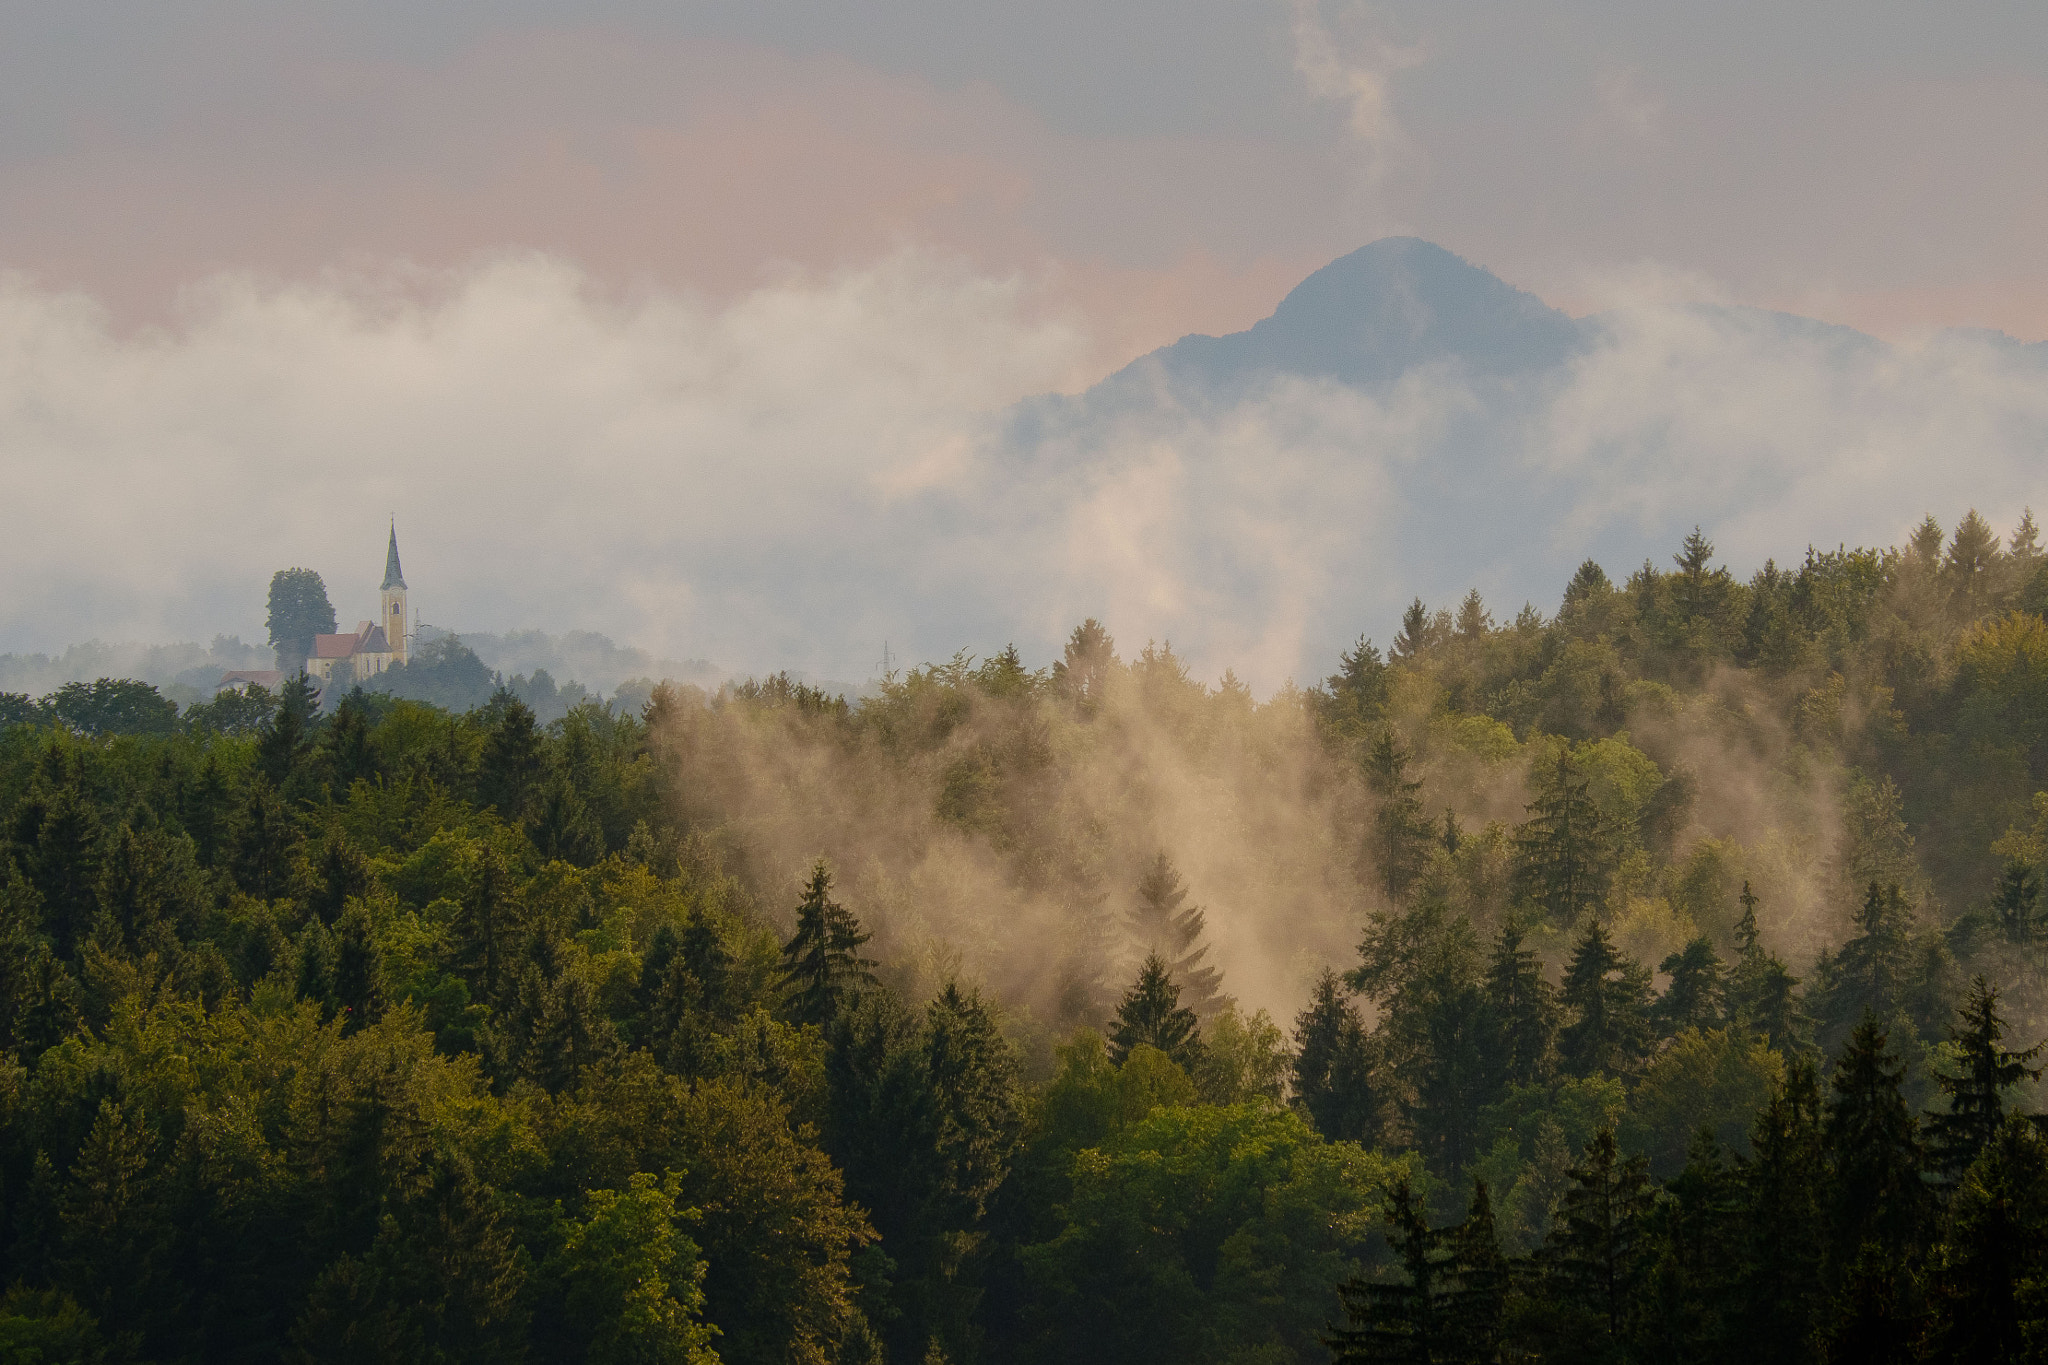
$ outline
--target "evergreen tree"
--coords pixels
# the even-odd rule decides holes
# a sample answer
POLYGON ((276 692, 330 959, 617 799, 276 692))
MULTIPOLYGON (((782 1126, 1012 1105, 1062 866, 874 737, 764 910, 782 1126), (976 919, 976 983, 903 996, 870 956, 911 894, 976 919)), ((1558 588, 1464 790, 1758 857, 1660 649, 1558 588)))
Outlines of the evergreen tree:
POLYGON ((1624 1074, 1632 1070, 1648 1048, 1649 1032, 1646 1010, 1648 999, 1648 971, 1618 952, 1597 920, 1589 920, 1567 967, 1560 998, 1569 1020, 1559 1033, 1559 1054, 1565 1070, 1574 1076, 1589 1077, 1603 1073, 1624 1074))
POLYGON ((1474 642, 1483 640, 1494 628, 1493 618, 1486 610, 1482 599, 1476 588, 1470 590, 1462 602, 1457 613, 1455 629, 1459 639, 1474 642))
POLYGON ((1354 647, 1340 656, 1340 670, 1326 680, 1325 687, 1329 695, 1330 721, 1353 732, 1382 718, 1390 696, 1391 670, 1371 640, 1361 637, 1354 647))
POLYGON ((1645 1269, 1639 1246, 1642 1221, 1653 1199, 1645 1161, 1639 1157, 1622 1158, 1611 1131, 1601 1130, 1588 1145, 1579 1164, 1570 1169, 1559 1216, 1538 1257, 1542 1278, 1539 1292, 1547 1301, 1541 1337, 1546 1337, 1544 1359, 1623 1361, 1645 1269))
POLYGON ((1479 1154, 1480 1110, 1498 1097, 1498 1060, 1491 1051, 1496 1035, 1487 1014, 1485 993, 1454 958, 1436 964, 1412 995, 1419 1015, 1416 1059, 1412 1069, 1414 1092, 1409 1115, 1417 1146, 1434 1171, 1454 1178, 1479 1154))
POLYGON ((1179 1004, 1180 993, 1163 961, 1156 954, 1147 957, 1135 980, 1118 1005, 1109 1039, 1110 1057, 1120 1066, 1134 1047, 1143 1044, 1158 1049, 1192 1075, 1200 1054, 1197 1017, 1193 1011, 1179 1004))
POLYGON ((1504 1309, 1510 1286, 1510 1268, 1501 1251, 1487 1182, 1476 1179, 1466 1218, 1447 1234, 1449 1288, 1444 1296, 1443 1319, 1444 1360, 1487 1365, 1500 1359, 1504 1309))
POLYGON ((1409 660, 1416 658, 1432 643, 1434 634, 1431 614, 1418 596, 1404 612, 1402 626, 1393 643, 1392 653, 1395 658, 1409 660))
POLYGON ((1725 986, 1723 965, 1709 938, 1700 935, 1659 963, 1658 970, 1669 976, 1669 985, 1650 1012, 1666 1038, 1688 1028, 1704 1030, 1722 1027, 1725 1020, 1725 986))
POLYGON ((1090 617, 1073 631, 1065 647, 1063 658, 1053 664, 1053 684, 1055 691, 1075 705, 1083 714, 1090 714, 1099 708, 1112 670, 1118 662, 1113 639, 1098 620, 1090 617))
POLYGON ((280 691, 278 706, 258 734, 255 765, 280 791, 291 788, 293 779, 312 747, 311 730, 318 703, 316 687, 304 673, 286 680, 280 691))
POLYGON ((1716 1363, 1747 1344, 1732 1327, 1743 1253, 1741 1222, 1744 1211, 1738 1174, 1710 1130, 1696 1134, 1683 1169, 1665 1184, 1642 1223, 1643 1305, 1632 1335, 1639 1357, 1688 1365, 1716 1363))
POLYGON ((2039 879, 2032 865, 2020 858, 2009 858, 2002 870, 1992 896, 1991 906, 1994 922, 2007 941, 2016 944, 2032 944, 2043 936, 2043 927, 2038 917, 2039 879))
POLYGON ((1751 1162, 1742 1170, 1744 1247, 1739 1275, 1729 1306, 1731 1331, 1759 1365, 1811 1365, 1816 1359, 1816 1333, 1822 1301, 1821 1270, 1828 1246, 1825 1204, 1828 1172, 1817 1075, 1811 1061, 1794 1061, 1753 1127, 1751 1162))
POLYGON ((1205 927, 1205 912, 1201 906, 1181 907, 1189 892, 1168 856, 1162 850, 1139 883, 1136 904, 1127 921, 1128 935, 1142 953, 1160 958, 1186 1003, 1198 1018, 1205 1018, 1221 1006, 1219 969, 1203 965, 1210 948, 1201 941, 1205 927))
POLYGON ((1418 794, 1423 784, 1408 777, 1409 755, 1390 727, 1380 731, 1367 755, 1364 766, 1367 787, 1376 798, 1370 846, 1370 860, 1388 897, 1397 901, 1405 898, 1419 875, 1432 832, 1418 794))
POLYGON ((2003 559, 1996 534, 1973 507, 1957 524, 1942 564, 1942 573, 1959 614, 1965 619, 1972 619, 1988 608, 1991 592, 1998 579, 2003 559))
POLYGON ((27 800, 17 809, 16 838, 27 847, 25 861, 30 880, 41 901, 43 923, 60 957, 70 957, 85 936, 96 902, 105 835, 97 807, 75 783, 67 783, 42 801, 27 800))
POLYGON ((1916 1121, 1901 1092, 1906 1070, 1889 1045, 1886 1029, 1875 1016, 1867 1016, 1857 1026, 1835 1066, 1825 1132, 1832 1171, 1830 1220, 1839 1261, 1870 1240, 1901 1251, 1918 1245, 1930 1207, 1922 1179, 1923 1155, 1916 1121))
POLYGON ((1292 1063, 1294 1103, 1305 1112, 1316 1129, 1327 1139, 1369 1142, 1378 1137, 1380 1100, 1374 1082, 1370 1043, 1360 1016, 1336 972, 1326 967, 1318 978, 1308 1006, 1297 1016, 1294 1028, 1295 1049, 1292 1063))
POLYGON ((1487 1011, 1495 1032, 1494 1052, 1503 1086, 1534 1085, 1548 1080, 1554 1067, 1558 1014, 1555 991, 1544 978, 1541 964, 1533 950, 1524 947, 1524 926, 1512 912, 1504 919, 1496 936, 1484 988, 1487 1011))
POLYGON ((480 999, 494 1002, 505 982, 516 947, 519 917, 512 871, 494 846, 486 844, 480 853, 451 930, 452 964, 465 975, 480 999))
POLYGON ((322 733, 317 747, 331 774, 334 797, 344 801, 352 784, 358 780, 370 781, 378 774, 379 766, 372 742, 368 708, 361 688, 355 688, 343 697, 322 733))
POLYGON ((850 911, 830 898, 831 875, 824 861, 817 862, 796 910, 796 930, 781 951, 789 1017, 798 1022, 825 1026, 839 1013, 847 998, 873 983, 873 961, 859 956, 857 951, 872 938, 850 911))
POLYGON ((1377 1282, 1355 1277, 1340 1288, 1340 1299, 1349 1325, 1333 1329, 1325 1339, 1334 1365, 1432 1365, 1447 1358, 1448 1337, 1442 1281, 1447 1260, 1442 1233, 1429 1228, 1415 1194, 1405 1179, 1390 1190, 1385 1218, 1407 1283, 1377 1282))
POLYGON ((524 818, 530 795, 542 772, 542 745, 533 711, 522 701, 502 687, 494 693, 486 710, 487 730, 477 774, 477 791, 481 802, 496 809, 506 821, 517 823, 524 818))
POLYGON ((1781 959, 1761 946, 1756 910, 1759 900, 1746 880, 1739 899, 1745 911, 1737 926, 1738 960, 1726 986, 1728 1020, 1736 1027, 1763 1038, 1773 1049, 1788 1055, 1800 1045, 1804 1022, 1798 1006, 1797 978, 1792 976, 1781 959))
POLYGON ((1560 753, 1556 765, 1545 773, 1535 799, 1528 807, 1529 817, 1516 836, 1518 892, 1541 910, 1550 924, 1567 929, 1575 928, 1586 911, 1597 909, 1604 901, 1611 873, 1611 851, 1604 823, 1590 795, 1590 781, 1576 776, 1568 753, 1560 753))
POLYGON ((1962 1177, 1952 1196, 1944 1238, 1931 1259, 1929 1324, 1921 1355, 1928 1360, 2010 1365, 2039 1361, 2048 1342, 2048 1141, 2037 1124, 2015 1115, 2002 1122, 1962 1177))
POLYGON ((1823 1334, 1831 1358, 1879 1361, 1907 1359, 1918 1320, 1915 1263, 1926 1242, 1932 1207, 1922 1176, 1922 1154, 1915 1120, 1900 1091, 1905 1069, 1889 1049, 1886 1031, 1873 1015, 1857 1025, 1836 1065, 1824 1134, 1830 1159, 1828 1279, 1832 1300, 1823 1334))
POLYGON ((2025 1079, 2039 1079, 2043 1068, 2028 1065, 2044 1051, 2041 1044, 2017 1053, 2001 1046, 2005 1023, 1997 1011, 1999 992, 1978 975, 1950 1033, 1960 1068, 1958 1073, 1937 1072, 1937 1081, 1948 1100, 1948 1112, 1927 1115, 1929 1166, 1954 1181, 1968 1169, 2004 1125, 2006 1092, 2025 1079))
POLYGON ((334 936, 333 995, 344 1020, 344 1031, 352 1033, 382 1016, 386 1001, 381 961, 369 912, 363 902, 357 900, 340 917, 334 936))
POLYGON ((1819 965, 1821 1044, 1828 1051, 1837 1050, 1866 1014, 1888 1022, 1904 1016, 1910 982, 1912 913, 1897 885, 1872 882, 1854 920, 1857 931, 1834 955, 1824 956, 1819 965))

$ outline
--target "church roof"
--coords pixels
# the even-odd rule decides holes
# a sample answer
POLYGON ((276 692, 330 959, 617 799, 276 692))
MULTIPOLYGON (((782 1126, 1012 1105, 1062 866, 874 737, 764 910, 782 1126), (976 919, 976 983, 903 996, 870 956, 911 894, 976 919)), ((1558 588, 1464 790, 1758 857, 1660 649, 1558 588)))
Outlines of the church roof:
POLYGON ((312 657, 318 659, 339 659, 351 657, 361 644, 361 637, 353 633, 341 634, 316 634, 313 638, 312 657))
POLYGON ((384 579, 379 590, 405 589, 406 585, 402 576, 399 555, 396 543, 394 525, 391 530, 384 579))

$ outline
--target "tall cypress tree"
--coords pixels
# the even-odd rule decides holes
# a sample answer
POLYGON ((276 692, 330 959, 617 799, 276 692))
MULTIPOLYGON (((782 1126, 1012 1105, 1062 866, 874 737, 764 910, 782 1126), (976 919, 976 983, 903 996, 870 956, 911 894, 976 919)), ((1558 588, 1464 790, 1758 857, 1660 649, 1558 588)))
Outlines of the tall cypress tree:
POLYGON ((831 878, 827 865, 822 860, 814 865, 812 876, 797 907, 795 932, 783 948, 783 979, 788 993, 789 1016, 797 1022, 826 1025, 837 1015, 846 997, 873 983, 872 961, 858 956, 858 949, 871 938, 851 912, 830 898, 831 878))
POLYGON ((1180 991, 1162 960, 1156 954, 1146 957, 1139 974, 1118 1005, 1109 1040, 1110 1057, 1121 1066, 1133 1048, 1143 1043, 1159 1050, 1192 1074, 1200 1058, 1201 1046, 1198 1034, 1198 1021, 1194 1011, 1180 1004, 1180 991))
POLYGON ((1590 781, 1577 776, 1568 751, 1542 776, 1535 800, 1527 807, 1529 817, 1516 835, 1516 889, 1525 899, 1541 909, 1548 922, 1565 930, 1577 926, 1581 916, 1604 901, 1613 867, 1609 833, 1590 794, 1590 781))
POLYGON ((1936 1079, 1949 1101, 1948 1112, 1927 1114, 1929 1164, 1951 1181, 1958 1180, 2004 1125, 2006 1092, 2024 1079, 2039 1079, 2043 1068, 2028 1065, 2044 1051, 2042 1043, 2018 1053, 2002 1047, 2005 1023, 1997 1011, 1999 992, 1981 975, 1977 977, 1951 1031, 1960 1066, 1957 1073, 1938 1072, 1936 1079))
POLYGON ((1372 1141, 1378 1137, 1380 1100, 1374 1078, 1370 1043, 1362 1019, 1337 974, 1326 967, 1318 978, 1309 1004, 1295 1019, 1292 1067, 1295 1103, 1323 1136, 1331 1140, 1372 1141))
POLYGON ((1503 921, 1495 939, 1484 988, 1488 1013, 1495 1035, 1493 1049, 1502 1084, 1510 1086, 1538 1084, 1548 1079, 1553 1068, 1558 1018, 1556 992, 1544 978, 1541 964, 1533 950, 1524 947, 1524 928, 1519 918, 1511 912, 1503 921))
POLYGON ((1559 1055, 1566 1070, 1574 1076, 1587 1077, 1602 1073, 1623 1074, 1633 1069, 1647 1049, 1650 1034, 1645 1010, 1648 998, 1648 971, 1619 953, 1597 920, 1589 920, 1566 970, 1560 999, 1570 1019, 1559 1034, 1559 1055))
POLYGON ((1387 895, 1396 902, 1406 897, 1420 874, 1432 829, 1418 794, 1423 784, 1408 777, 1409 755, 1390 727, 1381 730, 1363 761, 1366 784, 1376 799, 1369 845, 1369 859, 1387 895))
POLYGON ((1161 851, 1138 885, 1136 902, 1128 921, 1129 936, 1144 954, 1160 958, 1188 1008, 1203 1019, 1221 1007, 1219 968, 1203 965, 1210 948, 1201 941, 1205 930, 1205 910, 1199 906, 1182 907, 1190 892, 1167 854, 1161 851))

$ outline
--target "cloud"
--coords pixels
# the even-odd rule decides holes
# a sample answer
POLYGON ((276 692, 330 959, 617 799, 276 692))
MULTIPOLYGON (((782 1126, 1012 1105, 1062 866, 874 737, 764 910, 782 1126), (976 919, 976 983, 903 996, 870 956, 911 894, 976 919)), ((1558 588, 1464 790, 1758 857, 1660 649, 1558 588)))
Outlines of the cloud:
POLYGON ((557 258, 508 254, 448 273, 331 274, 291 284, 227 275, 188 295, 175 327, 121 331, 93 301, 10 278, 0 291, 0 648, 53 648, 81 638, 259 638, 268 575, 293 563, 320 570, 345 622, 369 613, 391 513, 425 620, 460 630, 593 628, 664 655, 858 681, 888 640, 900 658, 1018 645, 1042 663, 1081 617, 1103 617, 1128 647, 1168 638, 1206 680, 1231 667, 1261 690, 1322 676, 1361 631, 1384 640, 1411 595, 1442 605, 1476 585, 1503 616, 1526 599, 1549 606, 1575 563, 1591 554, 1616 571, 1667 554, 1697 521, 1740 573, 1814 543, 1891 543, 1930 509, 1949 522, 1972 504, 2008 527, 2026 504, 2048 511, 2048 368, 2036 348, 1954 333, 1905 348, 1767 313, 1650 301, 1602 315, 1590 346, 1567 370, 1503 383, 1478 383, 1451 363, 1414 371, 1385 393, 1287 377, 1228 404, 1170 391, 1026 436, 1003 416, 1015 400, 1068 382, 1092 344, 1084 328, 1036 306, 1030 282, 907 250, 860 269, 789 277, 722 304, 654 290, 621 297, 557 258))
POLYGON ((1394 116, 1390 85, 1395 73, 1420 65, 1425 55, 1424 46, 1398 44, 1384 37, 1376 8, 1359 3, 1342 4, 1334 21, 1327 15, 1323 0, 1288 0, 1296 70, 1313 96, 1340 104, 1346 111, 1345 129, 1354 146, 1362 152, 1361 173, 1365 190, 1376 188, 1398 162, 1416 155, 1416 147, 1394 116))

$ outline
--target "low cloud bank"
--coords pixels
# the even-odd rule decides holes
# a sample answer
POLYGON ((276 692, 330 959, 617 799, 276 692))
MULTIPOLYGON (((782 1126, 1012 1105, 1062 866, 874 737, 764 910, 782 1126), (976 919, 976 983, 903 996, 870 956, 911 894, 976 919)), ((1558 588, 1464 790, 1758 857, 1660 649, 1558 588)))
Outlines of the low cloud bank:
POLYGON ((1994 336, 1947 333, 1906 347, 1752 310, 1647 303, 1603 314, 1597 342, 1566 370, 1501 384, 1436 366, 1377 393, 1283 377, 1225 406, 1178 392, 1021 444, 1001 417, 1012 402, 1065 383, 1091 345, 1082 327, 1033 313, 1025 285, 907 251, 863 270, 785 281, 720 307, 669 294, 609 297, 560 260, 507 255, 450 277, 331 277, 288 285, 225 276, 192 293, 176 328, 117 333, 93 302, 12 278, 0 287, 0 437, 12 494, 0 509, 0 648, 53 649, 80 638, 262 638, 263 590, 273 569, 301 563, 322 572, 341 618, 370 614, 387 517, 395 514, 415 603, 429 623, 462 631, 593 629, 663 656, 858 680, 880 661, 1018 646, 1042 662, 1081 616, 1103 616, 1126 642, 1170 638, 1205 678, 1231 667, 1261 690, 1322 675, 1361 631, 1384 639, 1411 595, 1442 603, 1476 585, 1499 612, 1553 601, 1572 565, 1591 555, 1615 570, 1667 554, 1697 521, 1739 572, 1834 541, 1891 543, 1930 509, 1947 522, 1971 504, 2005 527, 2029 504, 2048 511, 2048 355, 1994 336))

